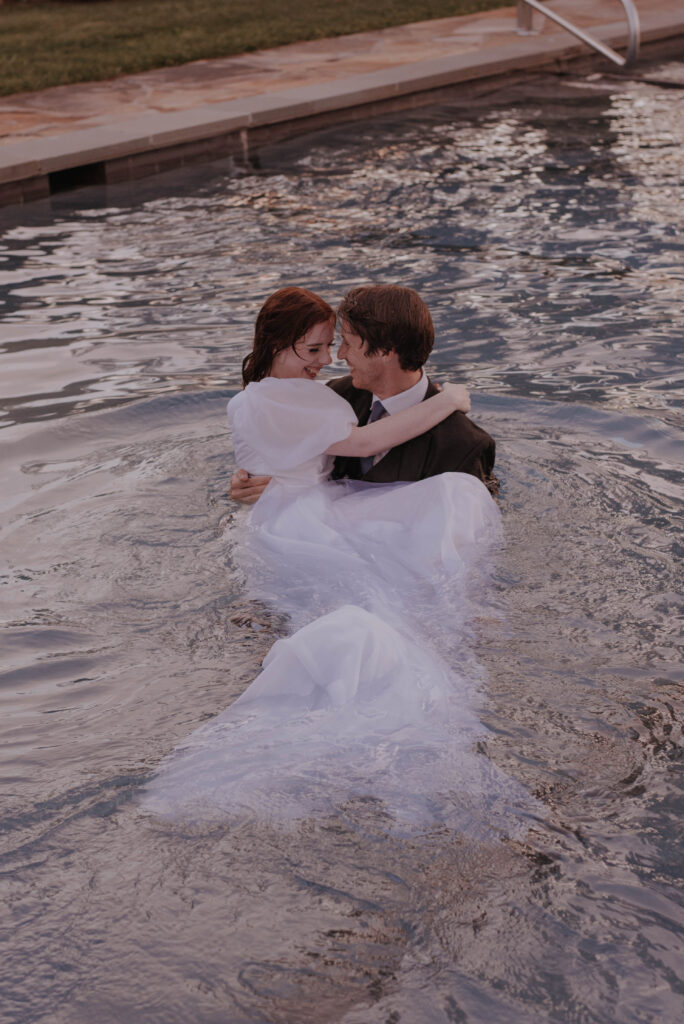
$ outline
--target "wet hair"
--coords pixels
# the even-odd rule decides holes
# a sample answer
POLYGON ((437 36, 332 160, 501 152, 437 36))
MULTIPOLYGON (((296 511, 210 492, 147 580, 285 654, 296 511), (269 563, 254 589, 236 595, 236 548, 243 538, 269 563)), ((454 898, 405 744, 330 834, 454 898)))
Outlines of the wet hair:
POLYGON ((366 343, 368 354, 372 355, 381 352, 396 352, 402 370, 416 370, 421 368, 427 360, 434 344, 434 326, 428 307, 414 290, 398 285, 375 285, 357 287, 347 293, 338 308, 338 317, 347 323, 350 329, 366 343))
POLYGON ((272 294, 266 301, 260 310, 256 320, 252 351, 243 359, 242 372, 244 385, 260 380, 269 375, 275 354, 293 346, 317 324, 335 321, 335 312, 321 297, 306 289, 297 287, 285 287, 272 294))

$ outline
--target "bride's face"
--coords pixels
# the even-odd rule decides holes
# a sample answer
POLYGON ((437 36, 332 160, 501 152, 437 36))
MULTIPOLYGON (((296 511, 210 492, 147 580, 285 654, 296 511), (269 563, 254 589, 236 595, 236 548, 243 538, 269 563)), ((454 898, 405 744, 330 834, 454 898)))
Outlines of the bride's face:
POLYGON ((275 354, 269 375, 278 378, 292 378, 315 379, 322 368, 332 363, 331 350, 334 338, 334 322, 318 323, 292 346, 275 354))

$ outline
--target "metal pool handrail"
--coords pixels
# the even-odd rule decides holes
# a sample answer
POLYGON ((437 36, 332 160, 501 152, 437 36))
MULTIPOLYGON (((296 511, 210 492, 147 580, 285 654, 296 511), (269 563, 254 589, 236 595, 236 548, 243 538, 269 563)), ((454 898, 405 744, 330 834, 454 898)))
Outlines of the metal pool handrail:
POLYGON ((559 15, 537 0, 518 0, 517 9, 517 18, 518 30, 519 34, 529 34, 532 29, 532 9, 536 10, 555 22, 572 34, 620 66, 630 65, 636 61, 639 52, 640 42, 640 26, 638 13, 633 0, 620 0, 627 16, 629 31, 629 41, 627 53, 624 58, 613 50, 559 15))

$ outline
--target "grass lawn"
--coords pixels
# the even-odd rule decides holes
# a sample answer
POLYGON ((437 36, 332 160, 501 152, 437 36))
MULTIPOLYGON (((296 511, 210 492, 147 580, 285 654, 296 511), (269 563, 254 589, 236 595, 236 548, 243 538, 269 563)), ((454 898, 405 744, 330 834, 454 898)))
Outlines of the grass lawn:
POLYGON ((172 66, 203 58, 215 58, 300 41, 333 36, 512 5, 516 0, 307 0, 101 0, 97 2, 51 2, 43 0, 0 5, 0 95, 70 83, 105 79, 160 67, 172 66))

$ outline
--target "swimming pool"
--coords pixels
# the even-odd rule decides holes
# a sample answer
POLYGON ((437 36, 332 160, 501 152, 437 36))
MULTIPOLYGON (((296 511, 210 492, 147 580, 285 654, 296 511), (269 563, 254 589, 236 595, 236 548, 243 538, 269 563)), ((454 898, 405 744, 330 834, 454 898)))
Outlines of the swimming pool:
MULTIPOLYGON (((681 673, 676 654, 677 524, 681 478, 682 197, 681 90, 629 80, 533 77, 527 84, 467 107, 433 108, 323 132, 262 151, 258 168, 217 165, 161 180, 61 196, 0 217, 4 321, 1 329, 4 589, 2 688, 5 785, 3 876, 13 926, 2 942, 2 1013, 10 1022, 291 1022, 658 1021, 676 1019, 681 999, 681 839, 681 673), (260 822, 193 831, 143 818, 133 803, 141 781, 180 740, 242 692, 284 623, 248 604, 227 560, 225 537, 235 513, 224 494, 233 468, 224 405, 236 387, 256 308, 281 283, 302 283, 334 302, 349 286, 366 281, 401 281, 418 289, 433 311, 438 338, 431 369, 436 376, 466 377, 474 391, 473 416, 497 438, 506 542, 495 571, 493 606, 477 623, 476 652, 488 675, 482 717, 494 736, 483 753, 545 803, 546 813, 523 838, 493 843, 439 829, 410 840, 388 834, 370 812, 309 822, 286 833, 260 822)), ((681 64, 649 68, 649 77, 684 83, 681 64)))

